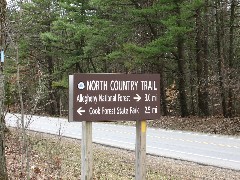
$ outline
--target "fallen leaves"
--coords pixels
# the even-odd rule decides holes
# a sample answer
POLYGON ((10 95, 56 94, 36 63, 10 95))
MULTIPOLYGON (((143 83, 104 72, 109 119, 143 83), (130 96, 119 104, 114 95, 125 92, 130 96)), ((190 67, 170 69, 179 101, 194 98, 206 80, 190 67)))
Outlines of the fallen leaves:
POLYGON ((194 116, 186 118, 177 117, 173 116, 175 117, 162 117, 161 119, 148 122, 148 126, 153 127, 168 129, 177 130, 191 131, 198 132, 215 134, 230 135, 240 136, 240 117, 231 118, 215 117, 200 118, 194 116))

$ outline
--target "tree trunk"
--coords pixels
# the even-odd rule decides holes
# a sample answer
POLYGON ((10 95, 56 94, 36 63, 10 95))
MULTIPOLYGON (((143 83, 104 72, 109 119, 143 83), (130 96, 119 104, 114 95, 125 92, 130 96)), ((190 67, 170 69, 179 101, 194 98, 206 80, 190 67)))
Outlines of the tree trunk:
POLYGON ((221 22, 220 16, 221 4, 219 0, 217 0, 216 5, 216 34, 217 32, 216 36, 217 54, 218 66, 219 84, 221 99, 222 108, 222 112, 224 117, 227 117, 227 109, 225 93, 224 83, 223 74, 223 69, 224 59, 222 47, 221 39, 223 39, 222 35, 221 22))
POLYGON ((168 115, 167 106, 166 98, 165 85, 164 78, 165 80, 164 73, 164 65, 161 63, 159 66, 160 82, 160 92, 161 106, 162 112, 163 114, 161 115, 166 116, 168 115))
POLYGON ((228 98, 228 115, 229 117, 233 117, 234 116, 234 112, 233 95, 233 88, 231 87, 233 79, 233 74, 232 69, 233 71, 234 52, 234 27, 235 13, 235 9, 237 5, 236 2, 236 0, 232 0, 231 4, 230 15, 230 27, 229 44, 229 66, 230 72, 229 81, 228 98))
MULTIPOLYGON (((46 57, 48 72, 48 83, 49 99, 50 103, 49 101, 50 106, 49 110, 50 115, 54 115, 59 114, 59 109, 60 109, 59 105, 59 101, 57 99, 57 93, 53 87, 53 79, 54 67, 54 63, 52 53, 51 43, 50 40, 46 46, 46 53, 47 51, 46 57)), ((51 32, 51 21, 48 21, 47 23, 46 32, 51 32)), ((49 10, 51 9, 49 6, 49 10)))
POLYGON ((187 103, 186 86, 185 69, 184 52, 184 47, 183 49, 184 43, 184 42, 182 38, 180 37, 178 37, 177 48, 178 58, 177 56, 178 70, 178 80, 179 96, 180 100, 181 116, 184 117, 188 116, 189 114, 187 103))
MULTIPOLYGON (((184 40, 182 36, 183 35, 177 35, 177 43, 176 41, 177 47, 177 52, 176 56, 178 68, 178 86, 180 103, 181 115, 182 117, 186 117, 190 115, 189 114, 187 102, 186 85, 185 68, 184 49, 184 40)), ((176 9, 176 13, 179 19, 177 21, 177 26, 180 27, 181 27, 182 23, 181 18, 181 12, 179 4, 176 3, 177 7, 176 9)))
POLYGON ((0 70, 0 179, 2 180, 6 180, 7 178, 6 160, 5 155, 5 136, 4 131, 5 133, 4 114, 3 116, 4 112, 4 76, 0 70))
MULTIPOLYGON (((0 66, 0 179, 2 180, 6 180, 8 179, 7 172, 6 164, 5 149, 5 136, 4 132, 5 128, 4 119, 3 113, 4 115, 4 98, 5 94, 4 89, 4 82, 3 67, 3 63, 1 63, 0 66)), ((7 4, 5 0, 0 0, 0 39, 0 50, 2 50, 5 46, 5 22, 6 6, 7 4)))
POLYGON ((203 49, 204 55, 203 53, 204 63, 204 70, 203 74, 204 80, 204 93, 203 91, 204 102, 206 105, 204 114, 207 116, 211 115, 210 114, 209 103, 209 80, 208 82, 209 74, 209 41, 208 43, 209 35, 209 1, 207 0, 205 0, 204 11, 204 23, 203 38, 204 42, 203 43, 203 49))
MULTIPOLYGON (((207 78, 208 80, 208 67, 207 60, 208 56, 207 53, 208 53, 207 49, 208 45, 207 38, 208 34, 207 25, 205 27, 202 21, 201 12, 200 8, 196 10, 196 59, 197 65, 198 91, 198 101, 199 115, 209 116, 209 112, 208 95, 207 87, 208 85, 207 78)), ((204 18, 206 22, 207 19, 204 18)))
MULTIPOLYGON (((50 107, 49 111, 50 109, 50 115, 54 115, 59 114, 58 112, 58 108, 57 104, 56 95, 55 97, 56 94, 52 86, 53 81, 52 77, 53 78, 54 67, 53 62, 52 56, 47 55, 47 59, 48 67, 48 76, 49 74, 48 81, 48 87, 49 95, 50 107)), ((49 50, 48 52, 50 52, 49 50)))

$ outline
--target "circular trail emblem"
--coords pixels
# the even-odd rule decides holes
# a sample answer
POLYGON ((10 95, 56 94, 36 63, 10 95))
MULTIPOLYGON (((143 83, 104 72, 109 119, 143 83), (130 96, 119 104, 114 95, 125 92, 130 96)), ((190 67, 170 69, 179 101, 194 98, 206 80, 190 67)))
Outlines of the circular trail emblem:
POLYGON ((85 86, 84 82, 79 82, 78 85, 78 89, 82 90, 86 87, 85 86))

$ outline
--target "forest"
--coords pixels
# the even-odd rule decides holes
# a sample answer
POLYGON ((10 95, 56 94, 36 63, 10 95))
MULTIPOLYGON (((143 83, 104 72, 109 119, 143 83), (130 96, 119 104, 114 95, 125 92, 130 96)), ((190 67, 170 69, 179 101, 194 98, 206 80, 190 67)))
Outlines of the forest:
MULTIPOLYGON (((32 140, 26 133, 24 125, 24 114, 34 114, 58 117, 66 117, 68 113, 68 76, 77 73, 113 73, 136 74, 160 74, 160 97, 161 119, 175 117, 188 118, 190 122, 195 118, 221 118, 226 120, 223 129, 236 128, 236 134, 239 133, 240 95, 240 0, 234 0, 0 0, 0 49, 1 53, 0 78, 0 179, 7 179, 7 173, 5 154, 9 156, 19 151, 19 157, 13 159, 19 161, 15 164, 20 170, 19 179, 23 177, 25 158, 29 160, 28 148, 33 148, 43 140, 32 140), (15 135, 11 134, 5 135, 4 115, 8 112, 21 113, 22 133, 15 135), (17 140, 16 144, 9 145, 12 137, 17 140)), ((53 156, 46 159, 55 163, 59 174, 61 170, 59 156, 53 156)), ((51 142, 50 149, 44 148, 50 157, 52 151, 63 149, 58 142, 59 149, 51 142)), ((12 168, 13 163, 7 166, 11 170, 17 173, 16 167, 12 168)), ((33 167, 34 174, 39 174, 39 167, 33 167)), ((26 169, 30 169, 29 161, 27 161, 26 169)), ((32 158, 40 157, 36 155, 32 158)))
POLYGON ((161 100, 161 116, 179 116, 183 117, 196 116, 210 116, 233 117, 240 115, 240 80, 239 76, 240 70, 240 2, 236 0, 131 0, 13 0, 1 0, 1 36, 0 45, 5 53, 5 60, 1 67, 5 78, 5 106, 9 111, 18 112, 21 108, 21 101, 19 97, 19 89, 22 96, 22 104, 26 113, 45 114, 56 116, 66 116, 68 107, 68 75, 76 73, 155 73, 160 74, 161 100))

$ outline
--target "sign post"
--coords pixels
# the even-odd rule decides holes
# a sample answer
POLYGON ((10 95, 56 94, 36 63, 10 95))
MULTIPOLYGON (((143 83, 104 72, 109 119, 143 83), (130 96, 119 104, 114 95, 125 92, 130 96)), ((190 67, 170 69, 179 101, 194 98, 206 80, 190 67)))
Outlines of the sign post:
POLYGON ((141 120, 143 121, 136 121, 136 139, 135 156, 136 159, 135 164, 135 179, 138 180, 145 180, 146 178, 146 142, 146 128, 147 128, 146 124, 146 120, 141 120))
POLYGON ((69 76, 69 122, 73 121, 82 122, 82 174, 81 179, 88 180, 92 179, 92 122, 117 121, 136 121, 136 164, 135 162, 136 170, 136 180, 145 180, 146 176, 146 169, 145 165, 146 155, 146 120, 160 118, 160 78, 159 74, 77 74, 69 76))
POLYGON ((92 168, 93 155, 92 150, 92 122, 88 121, 83 121, 82 124, 82 138, 81 145, 82 143, 81 150, 81 179, 84 180, 91 180, 93 179, 92 176, 93 173, 92 168))

